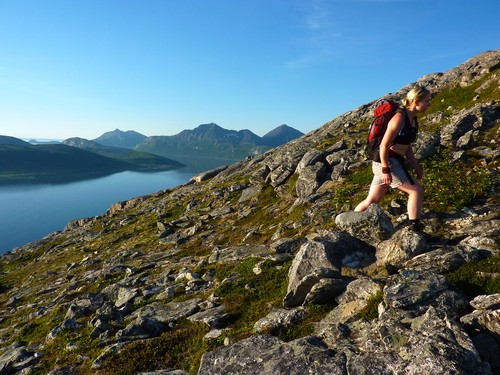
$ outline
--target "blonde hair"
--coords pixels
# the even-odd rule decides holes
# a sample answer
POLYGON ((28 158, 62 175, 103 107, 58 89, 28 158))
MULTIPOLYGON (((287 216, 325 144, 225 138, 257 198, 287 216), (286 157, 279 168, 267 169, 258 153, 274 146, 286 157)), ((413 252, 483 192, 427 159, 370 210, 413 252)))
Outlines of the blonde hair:
POLYGON ((403 106, 407 107, 408 106, 413 102, 417 100, 421 100, 425 98, 426 96, 430 94, 430 91, 426 88, 422 86, 418 86, 413 87, 406 95, 406 96, 402 101, 403 106))

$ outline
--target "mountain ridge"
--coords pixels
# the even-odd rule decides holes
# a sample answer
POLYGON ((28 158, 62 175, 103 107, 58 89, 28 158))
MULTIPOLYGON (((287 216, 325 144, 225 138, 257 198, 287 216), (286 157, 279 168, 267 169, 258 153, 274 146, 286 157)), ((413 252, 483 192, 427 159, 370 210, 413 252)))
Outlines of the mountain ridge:
POLYGON ((172 169, 187 166, 198 171, 226 165, 252 155, 257 155, 303 134, 283 124, 261 138, 247 129, 238 131, 225 129, 213 123, 203 124, 192 130, 185 130, 174 136, 161 136, 147 137, 133 130, 123 131, 118 129, 108 132, 93 140, 75 137, 59 142, 43 142, 32 143, 8 136, 0 136, 0 148, 4 161, 10 162, 0 166, 0 183, 17 183, 66 181, 96 176, 126 170, 154 171, 172 169), (73 167, 66 166, 58 171, 62 164, 39 152, 43 150, 48 152, 61 144, 79 148, 112 160, 103 159, 95 163, 95 169, 91 168, 87 163, 94 158, 91 154, 78 154, 83 159, 79 161, 76 155, 71 155, 70 149, 65 151, 66 157, 73 159, 73 167), (1 145, 34 146, 48 146, 36 150, 38 157, 34 156, 35 149, 29 148, 12 150, 1 145), (50 164, 41 165, 43 160, 50 164))
POLYGON ((285 128, 281 127, 275 128, 276 132, 261 138, 248 129, 238 131, 225 129, 214 123, 200 125, 192 130, 184 130, 174 136, 152 136, 145 139, 135 147, 136 150, 154 153, 160 155, 181 161, 188 165, 191 159, 216 159, 236 161, 265 152, 272 148, 303 135, 304 134, 289 127, 285 128))

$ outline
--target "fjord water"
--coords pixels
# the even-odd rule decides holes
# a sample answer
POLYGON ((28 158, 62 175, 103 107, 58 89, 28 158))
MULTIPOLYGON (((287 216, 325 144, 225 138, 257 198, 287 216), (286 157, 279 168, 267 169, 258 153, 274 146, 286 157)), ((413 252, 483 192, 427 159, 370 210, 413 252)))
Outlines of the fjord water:
POLYGON ((163 172, 151 173, 123 172, 100 178, 64 184, 42 184, 0 186, 0 255, 17 247, 42 238, 48 234, 63 229, 69 221, 104 214, 113 203, 130 199, 180 185, 188 181, 196 173, 191 170, 172 170, 163 172))

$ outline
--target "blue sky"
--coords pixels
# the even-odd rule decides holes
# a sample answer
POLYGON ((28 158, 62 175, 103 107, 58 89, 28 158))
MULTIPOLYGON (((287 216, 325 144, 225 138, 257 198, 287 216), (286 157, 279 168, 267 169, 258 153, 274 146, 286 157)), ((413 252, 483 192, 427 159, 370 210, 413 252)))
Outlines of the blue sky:
POLYGON ((425 74, 449 70, 481 52, 500 48, 500 0, 457 1, 453 0, 0 0, 0 134, 23 138, 64 139, 75 136, 92 139, 114 129, 134 130, 146 135, 173 135, 204 123, 214 122, 227 129, 248 129, 261 136, 283 123, 307 133, 346 112, 416 80, 425 74))

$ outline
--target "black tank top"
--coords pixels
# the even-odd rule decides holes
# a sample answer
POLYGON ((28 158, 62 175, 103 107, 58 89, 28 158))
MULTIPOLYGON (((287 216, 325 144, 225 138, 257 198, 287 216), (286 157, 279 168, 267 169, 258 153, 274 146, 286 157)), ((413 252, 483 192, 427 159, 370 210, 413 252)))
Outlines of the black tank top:
POLYGON ((405 110, 401 109, 402 110, 398 110, 403 114, 404 118, 404 123, 398 135, 394 138, 393 144, 409 145, 415 141, 417 137, 418 129, 418 124, 417 119, 418 118, 414 117, 415 126, 413 128, 409 117, 405 110))

